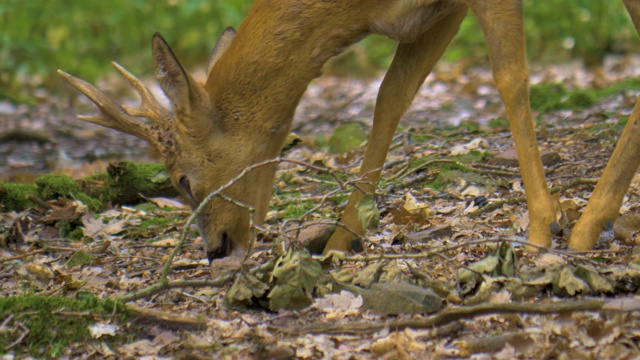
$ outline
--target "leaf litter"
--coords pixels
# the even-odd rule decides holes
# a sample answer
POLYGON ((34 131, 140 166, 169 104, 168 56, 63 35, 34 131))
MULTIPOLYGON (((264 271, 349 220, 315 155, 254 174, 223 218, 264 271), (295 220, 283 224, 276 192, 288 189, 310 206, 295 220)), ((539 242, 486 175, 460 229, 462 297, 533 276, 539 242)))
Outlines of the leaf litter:
MULTIPOLYGON (((194 227, 171 265, 168 278, 175 286, 128 302, 140 326, 135 334, 119 339, 127 325, 105 318, 85 329, 95 341, 73 342, 61 351, 66 358, 81 354, 86 358, 371 358, 602 358, 621 359, 638 357, 638 287, 640 283, 637 243, 638 179, 634 180, 621 211, 623 220, 605 233, 596 250, 587 254, 565 253, 563 239, 554 239, 554 250, 533 255, 521 246, 529 226, 523 188, 509 151, 514 147, 504 120, 504 111, 487 68, 469 68, 453 77, 445 64, 425 82, 395 137, 377 194, 358 203, 360 218, 369 225, 363 255, 310 256, 296 243, 296 236, 311 238, 334 224, 348 193, 339 186, 355 179, 364 151, 361 137, 332 138, 333 130, 344 124, 369 130, 378 81, 364 82, 353 79, 320 78, 311 85, 297 112, 294 129, 302 142, 293 146, 285 156, 299 163, 281 163, 269 218, 250 257, 216 264, 212 271, 203 259, 202 242, 194 227)), ((145 206, 116 207, 95 215, 72 199, 58 199, 20 213, 0 213, 0 294, 5 297, 34 293, 49 296, 77 297, 87 293, 100 298, 119 298, 162 282, 164 265, 179 240, 189 212, 178 199, 152 197, 145 206)), ((575 222, 594 186, 590 181, 601 173, 639 89, 622 90, 586 108, 554 110, 537 114, 539 146, 553 158, 546 168, 549 185, 558 188, 567 229, 575 222)), ((16 178, 27 169, 85 176, 104 168, 104 160, 128 158, 146 160, 154 158, 138 140, 73 120, 76 109, 62 108, 52 101, 30 110, 33 122, 25 121, 25 110, 5 115, 9 129, 37 129, 38 135, 18 146, 25 155, 14 152, 17 144, 2 140, 0 167, 7 181, 16 178)), ((533 70, 532 83, 561 82, 569 88, 590 88, 589 75, 576 67, 549 66, 533 70)), ((29 341, 16 318, 4 317, 0 333, 24 346, 29 341)), ((637 58, 625 73, 606 72, 612 83, 640 71, 637 58)))

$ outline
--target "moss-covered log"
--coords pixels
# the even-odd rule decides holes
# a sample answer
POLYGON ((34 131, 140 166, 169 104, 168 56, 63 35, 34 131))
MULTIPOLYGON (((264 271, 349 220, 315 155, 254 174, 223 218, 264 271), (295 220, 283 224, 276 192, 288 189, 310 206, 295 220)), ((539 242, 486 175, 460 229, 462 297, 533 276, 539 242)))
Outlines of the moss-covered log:
POLYGON ((162 164, 150 163, 121 162, 108 165, 107 174, 99 174, 79 180, 79 183, 83 191, 90 196, 97 198, 104 202, 110 202, 116 204, 135 204, 145 201, 140 195, 148 197, 162 196, 169 197, 173 197, 179 195, 176 189, 172 186, 167 172, 162 164))
POLYGON ((162 164, 122 162, 109 165, 107 172, 93 175, 74 182, 69 176, 47 174, 37 178, 35 185, 0 182, 0 211, 21 211, 37 205, 27 197, 32 196, 44 201, 60 197, 73 198, 82 202, 93 211, 101 211, 106 203, 117 204, 135 204, 146 201, 140 195, 148 197, 162 196, 169 197, 177 197, 178 193, 172 185, 162 164))

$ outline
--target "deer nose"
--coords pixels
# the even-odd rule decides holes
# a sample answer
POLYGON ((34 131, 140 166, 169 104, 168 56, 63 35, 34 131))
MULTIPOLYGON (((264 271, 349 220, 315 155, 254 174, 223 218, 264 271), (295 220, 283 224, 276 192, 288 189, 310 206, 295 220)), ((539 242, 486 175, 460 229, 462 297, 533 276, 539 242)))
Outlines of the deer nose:
POLYGON ((232 251, 232 243, 229 238, 225 231, 220 237, 216 248, 208 249, 206 254, 208 259, 209 263, 216 259, 223 258, 230 255, 232 251))

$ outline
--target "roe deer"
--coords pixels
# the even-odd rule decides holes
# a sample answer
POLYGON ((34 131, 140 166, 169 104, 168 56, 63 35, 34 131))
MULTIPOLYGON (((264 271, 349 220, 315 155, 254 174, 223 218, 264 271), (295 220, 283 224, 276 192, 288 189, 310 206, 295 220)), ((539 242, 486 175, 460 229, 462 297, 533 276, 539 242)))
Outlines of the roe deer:
MULTIPOLYGON (((146 88, 132 75, 114 62, 116 68, 140 94, 142 101, 139 108, 120 107, 88 83, 59 71, 68 82, 91 99, 100 111, 99 115, 79 117, 84 120, 137 136, 149 142, 162 153, 173 184, 187 197, 193 209, 210 193, 229 181, 250 165, 277 157, 290 128, 294 111, 309 82, 319 74, 326 61, 370 33, 382 34, 399 42, 393 61, 380 87, 374 114, 374 123, 360 174, 366 182, 352 193, 341 221, 355 233, 364 234, 354 206, 363 196, 374 192, 396 127, 417 91, 454 36, 469 8, 479 22, 485 37, 494 78, 503 101, 515 143, 527 199, 530 219, 529 242, 549 247, 553 231, 559 227, 557 205, 550 195, 541 162, 531 115, 521 0, 256 0, 237 33, 230 28, 224 31, 211 56, 205 84, 199 84, 184 70, 165 41, 157 34, 153 37, 152 46, 157 76, 164 91, 172 103, 173 114, 161 107, 146 88)), ((247 251, 250 240, 248 207, 253 208, 255 224, 263 223, 272 191, 276 163, 255 168, 223 192, 227 199, 215 197, 197 218, 209 260, 247 251), (227 198, 246 205, 242 207, 227 198)), ((612 157, 569 241, 570 247, 580 250, 591 249, 604 228, 610 227, 616 217, 624 195, 640 162, 640 105, 636 104, 612 157)), ((338 228, 324 250, 357 250, 361 245, 351 232, 338 228)), ((623 0, 637 31, 640 24, 640 0, 623 0)))

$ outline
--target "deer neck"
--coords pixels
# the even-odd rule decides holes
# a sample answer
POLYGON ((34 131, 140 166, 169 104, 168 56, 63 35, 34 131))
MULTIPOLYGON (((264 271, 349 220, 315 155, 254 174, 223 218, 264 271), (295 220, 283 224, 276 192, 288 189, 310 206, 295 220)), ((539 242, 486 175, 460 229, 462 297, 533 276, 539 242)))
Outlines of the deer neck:
POLYGON ((267 132, 277 133, 282 137, 289 132, 295 109, 309 82, 320 75, 322 67, 327 60, 343 51, 345 47, 361 39, 367 32, 366 23, 346 18, 348 12, 324 5, 311 5, 296 7, 279 1, 263 2, 259 1, 253 7, 250 13, 239 29, 234 41, 213 68, 206 85, 207 90, 217 107, 223 107, 225 112, 234 112, 234 119, 248 130, 256 130, 262 133, 267 132), (348 24, 338 28, 330 23, 348 24), (325 12, 322 17, 317 15, 318 11, 325 12), (330 22, 325 19, 335 19, 330 22))

